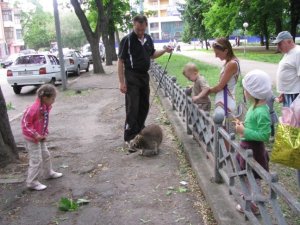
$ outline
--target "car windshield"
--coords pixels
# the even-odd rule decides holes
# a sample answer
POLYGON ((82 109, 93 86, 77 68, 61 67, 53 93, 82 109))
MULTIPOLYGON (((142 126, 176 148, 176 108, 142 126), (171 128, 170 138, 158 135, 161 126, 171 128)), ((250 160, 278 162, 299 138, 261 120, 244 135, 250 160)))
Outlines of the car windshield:
POLYGON ((25 56, 21 56, 16 60, 15 65, 26 64, 46 64, 46 59, 44 55, 27 55, 25 56))

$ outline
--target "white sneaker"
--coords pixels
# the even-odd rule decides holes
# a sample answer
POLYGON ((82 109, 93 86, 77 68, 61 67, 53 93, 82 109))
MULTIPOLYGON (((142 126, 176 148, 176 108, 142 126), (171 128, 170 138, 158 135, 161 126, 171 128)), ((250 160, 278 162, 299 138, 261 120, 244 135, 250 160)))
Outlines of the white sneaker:
POLYGON ((41 182, 36 181, 35 183, 31 184, 27 184, 27 187, 33 190, 41 191, 47 188, 47 186, 40 183, 41 182))
POLYGON ((58 172, 52 171, 48 178, 46 179, 54 179, 59 178, 63 176, 63 174, 58 172))

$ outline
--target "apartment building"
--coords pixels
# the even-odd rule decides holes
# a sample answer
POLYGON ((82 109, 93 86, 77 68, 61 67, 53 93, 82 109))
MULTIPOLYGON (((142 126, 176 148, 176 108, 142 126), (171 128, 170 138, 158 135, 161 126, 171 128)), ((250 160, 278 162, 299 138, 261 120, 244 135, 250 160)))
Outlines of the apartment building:
POLYGON ((175 39, 178 40, 180 39, 183 31, 183 23, 180 17, 180 14, 177 9, 178 7, 177 3, 185 4, 185 1, 181 0, 145 0, 143 6, 144 12, 150 11, 154 14, 148 18, 148 32, 154 40, 162 40, 167 41, 175 39))
POLYGON ((20 18, 21 16, 21 12, 20 10, 13 7, 9 2, 9 0, 0 0, 0 59, 2 59, 9 55, 14 53, 18 53, 24 46, 24 42, 22 38, 22 31, 20 18))

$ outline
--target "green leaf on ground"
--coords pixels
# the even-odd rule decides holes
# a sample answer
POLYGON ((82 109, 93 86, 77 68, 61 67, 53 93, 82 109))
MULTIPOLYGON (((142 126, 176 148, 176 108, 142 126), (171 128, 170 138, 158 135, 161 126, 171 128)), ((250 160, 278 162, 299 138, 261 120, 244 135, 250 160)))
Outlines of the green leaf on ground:
POLYGON ((172 190, 170 190, 166 192, 166 195, 169 196, 172 194, 172 190))
POLYGON ((7 103, 6 106, 7 110, 14 110, 15 109, 11 102, 7 103))
POLYGON ((79 206, 78 205, 76 201, 75 203, 72 199, 66 198, 64 198, 64 197, 60 199, 59 206, 59 210, 67 212, 68 211, 75 211, 77 210, 79 206))
POLYGON ((184 193, 188 192, 188 189, 183 187, 179 187, 178 190, 179 193, 184 193))

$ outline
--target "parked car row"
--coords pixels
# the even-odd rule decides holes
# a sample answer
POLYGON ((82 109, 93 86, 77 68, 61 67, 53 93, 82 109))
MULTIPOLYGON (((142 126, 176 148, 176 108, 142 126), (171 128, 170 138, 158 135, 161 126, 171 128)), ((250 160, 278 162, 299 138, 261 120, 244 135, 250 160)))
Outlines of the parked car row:
MULTIPOLYGON (((36 86, 47 83, 54 83, 62 80, 59 60, 55 54, 47 53, 37 53, 33 50, 26 50, 24 52, 12 55, 0 64, 3 68, 7 68, 7 80, 9 84, 13 87, 15 94, 20 94, 22 87, 27 86, 36 86)), ((63 51, 65 68, 67 77, 71 73, 76 75, 80 75, 81 70, 88 72, 90 65, 93 61, 91 55, 83 55, 78 51, 72 49, 65 48, 63 51)), ((101 58, 104 62, 105 58, 105 49, 102 43, 98 46, 101 54, 101 58)), ((86 50, 90 50, 90 46, 86 45, 86 50)))
POLYGON ((30 54, 24 55, 18 57, 14 63, 8 68, 7 73, 7 80, 9 84, 13 87, 15 94, 20 94, 22 87, 27 86, 35 85, 39 85, 47 83, 54 83, 61 80, 60 66, 58 59, 54 55, 42 54, 30 54))
MULTIPOLYGON (((82 55, 88 58, 90 63, 93 63, 93 59, 91 49, 90 44, 87 44, 83 46, 82 51, 82 55)), ((103 62, 104 62, 106 58, 105 55, 106 57, 105 47, 103 43, 101 42, 100 41, 99 46, 100 58, 101 58, 103 62)))
POLYGON ((90 63, 88 58, 83 56, 79 51, 77 51, 69 49, 63 49, 64 59, 66 72, 69 74, 70 73, 72 73, 76 75, 80 75, 80 71, 84 69, 87 73, 89 70, 90 63))

